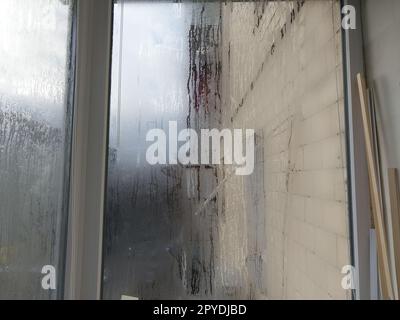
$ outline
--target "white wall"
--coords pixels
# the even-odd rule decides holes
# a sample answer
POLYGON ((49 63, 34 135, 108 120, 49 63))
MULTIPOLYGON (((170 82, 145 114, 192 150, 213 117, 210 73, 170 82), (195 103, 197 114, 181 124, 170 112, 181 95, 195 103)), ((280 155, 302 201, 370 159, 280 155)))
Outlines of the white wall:
MULTIPOLYGON (((388 168, 396 168, 400 169, 400 94, 400 43, 399 39, 400 23, 400 1, 396 0, 367 0, 363 2, 363 17, 364 45, 368 83, 368 88, 374 88, 376 95, 377 102, 378 124, 380 128, 381 138, 380 144, 382 160, 382 168, 384 185, 387 186, 387 178, 386 174, 388 168)), ((392 269, 394 272, 394 262, 392 236, 388 239, 391 250, 390 254, 392 263, 392 269)), ((391 229, 391 219, 389 214, 387 220, 388 235, 391 229)), ((386 192, 386 205, 388 210, 390 206, 388 196, 388 192, 386 192)), ((395 285, 395 278, 392 283, 395 285)))
POLYGON ((224 119, 223 127, 244 128, 253 128, 263 137, 262 154, 256 166, 263 176, 263 192, 265 196, 264 221, 260 220, 264 229, 265 245, 259 243, 255 246, 249 245, 252 219, 259 216, 246 207, 248 192, 248 178, 233 177, 224 188, 226 206, 220 228, 220 241, 219 264, 221 287, 242 289, 240 296, 275 299, 293 298, 318 299, 347 299, 351 294, 341 288, 341 268, 350 263, 348 220, 346 192, 342 69, 339 1, 307 1, 298 12, 297 2, 281 2, 269 3, 263 15, 261 9, 239 3, 229 4, 223 7, 223 36, 224 46, 222 88, 224 119), (254 269, 261 273, 256 280, 250 271, 254 269), (286 30, 282 39, 281 31, 286 22, 286 30), (291 22, 291 10, 295 11, 295 19, 291 22), (256 18, 255 11, 260 13, 261 19, 256 18))

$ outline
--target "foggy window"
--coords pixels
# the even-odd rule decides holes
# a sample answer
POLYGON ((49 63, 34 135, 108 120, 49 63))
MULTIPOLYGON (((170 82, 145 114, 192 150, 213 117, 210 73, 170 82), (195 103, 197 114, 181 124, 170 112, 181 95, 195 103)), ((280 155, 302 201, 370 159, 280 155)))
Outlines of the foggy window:
POLYGON ((325 279, 340 279, 342 266, 349 263, 345 169, 344 121, 340 26, 340 12, 337 1, 310 1, 117 1, 114 6, 114 21, 109 155, 105 218, 103 281, 103 299, 117 299, 128 296, 144 299, 223 299, 346 298, 347 293, 338 283, 319 291, 321 279, 315 279, 315 273, 322 274, 325 279))
POLYGON ((1 4, 0 17, 0 268, 0 299, 52 299, 61 296, 65 247, 68 194, 69 158, 72 108, 70 96, 71 80, 73 76, 71 63, 72 1, 66 0, 2 0, 1 4), (49 274, 47 270, 55 270, 55 283, 42 285, 43 277, 49 274))

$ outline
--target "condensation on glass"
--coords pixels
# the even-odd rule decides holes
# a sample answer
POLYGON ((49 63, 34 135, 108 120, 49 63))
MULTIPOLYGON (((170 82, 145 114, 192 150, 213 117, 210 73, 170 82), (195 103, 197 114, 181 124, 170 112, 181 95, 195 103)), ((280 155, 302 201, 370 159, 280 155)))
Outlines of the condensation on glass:
POLYGON ((104 240, 103 297, 107 299, 119 299, 124 295, 145 299, 215 298, 220 299, 308 298, 347 297, 337 281, 330 287, 311 273, 322 275, 327 279, 341 279, 340 262, 348 263, 346 220, 344 133, 342 102, 340 33, 335 28, 340 25, 340 12, 337 0, 325 1, 203 1, 117 1, 114 7, 114 23, 109 158, 104 240), (170 121, 178 121, 178 130, 190 128, 198 132, 202 129, 255 129, 255 166, 253 174, 246 176, 235 176, 230 165, 150 165, 146 160, 146 135, 152 128, 162 129, 168 134, 170 121), (341 221, 340 226, 321 225, 324 214, 335 211, 341 221), (343 249, 339 253, 327 247, 332 244, 343 249), (309 270, 304 267, 306 257, 311 264, 309 270), (313 149, 318 157, 309 155, 313 149))
POLYGON ((0 17, 0 299, 53 299, 62 296, 62 279, 66 241, 66 224, 68 196, 69 158, 72 108, 70 101, 73 75, 71 53, 73 1, 65 0, 2 0, 1 4, 0 17), (56 290, 47 290, 48 280, 42 287, 43 271, 48 275, 52 268, 42 269, 47 265, 55 268, 56 290))
POLYGON ((224 296, 215 285, 215 247, 218 236, 217 222, 219 214, 224 215, 223 203, 218 203, 215 194, 219 181, 224 179, 225 171, 216 166, 149 165, 146 161, 146 134, 150 129, 159 128, 168 133, 170 121, 178 121, 178 131, 188 128, 195 129, 200 134, 200 128, 221 128, 222 116, 220 79, 221 73, 221 8, 219 3, 187 3, 173 4, 166 2, 151 3, 125 1, 115 4, 115 13, 109 161, 106 219, 104 273, 104 298, 118 299, 123 295, 137 296, 141 299, 207 297, 224 296))

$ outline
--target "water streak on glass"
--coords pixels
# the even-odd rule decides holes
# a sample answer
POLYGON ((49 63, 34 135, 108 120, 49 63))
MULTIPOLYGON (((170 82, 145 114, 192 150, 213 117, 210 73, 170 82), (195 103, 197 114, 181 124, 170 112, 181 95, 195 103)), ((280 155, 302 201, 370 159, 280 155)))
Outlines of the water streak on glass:
POLYGON ((114 24, 109 158, 104 240, 103 298, 120 299, 122 295, 144 299, 223 299, 346 298, 347 292, 340 287, 340 280, 325 286, 325 279, 341 279, 341 263, 350 264, 347 218, 345 144, 342 73, 339 1, 116 1, 114 8, 114 24), (253 173, 246 176, 235 175, 230 164, 221 156, 221 164, 203 165, 168 164, 151 166, 146 160, 146 134, 152 129, 163 129, 167 134, 167 142, 177 141, 169 132, 169 121, 178 121, 177 130, 192 128, 200 135, 200 129, 253 129, 255 133, 255 164, 253 173), (324 223, 332 218, 342 219, 340 225, 324 223))
POLYGON ((71 122, 70 89, 72 75, 70 49, 72 26, 72 1, 64 0, 2 0, 1 4, 0 17, 0 299, 46 299, 59 297, 62 293, 62 279, 65 245, 66 219, 68 195, 68 177, 71 122), (42 285, 42 268, 48 264, 56 268, 56 290, 43 290, 42 285))
POLYGON ((215 188, 217 182, 216 169, 211 167, 194 166, 188 167, 167 165, 151 166, 146 162, 146 134, 150 129, 160 128, 168 132, 169 121, 178 121, 178 129, 215 127, 219 120, 220 104, 218 81, 220 70, 218 45, 221 36, 220 13, 219 4, 182 4, 131 2, 118 2, 115 9, 113 68, 108 196, 106 219, 104 298, 119 298, 124 294, 149 298, 183 297, 197 295, 209 296, 213 294, 214 261, 213 242, 216 235, 213 224, 216 207, 214 201, 197 217, 192 216, 202 202, 215 188))

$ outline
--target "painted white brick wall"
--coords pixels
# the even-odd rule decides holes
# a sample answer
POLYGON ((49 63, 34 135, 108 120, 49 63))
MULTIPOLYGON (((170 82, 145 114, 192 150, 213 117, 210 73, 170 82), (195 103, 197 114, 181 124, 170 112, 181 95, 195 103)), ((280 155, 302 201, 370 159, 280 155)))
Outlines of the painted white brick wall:
POLYGON ((298 13, 297 2, 273 2, 268 4, 258 27, 252 6, 236 3, 229 3, 223 6, 223 62, 222 90, 224 114, 223 127, 252 128, 263 134, 264 158, 262 164, 264 171, 265 213, 265 245, 262 251, 262 289, 248 288, 247 257, 253 256, 247 245, 247 234, 245 198, 245 177, 233 177, 226 183, 224 191, 226 207, 220 220, 220 250, 217 261, 221 286, 244 297, 279 299, 350 299, 350 292, 341 289, 341 267, 350 263, 349 252, 349 233, 346 191, 342 69, 339 1, 307 1, 298 13), (295 20, 290 22, 290 11, 295 9, 295 20), (281 31, 286 22, 286 33, 282 39, 281 31))

